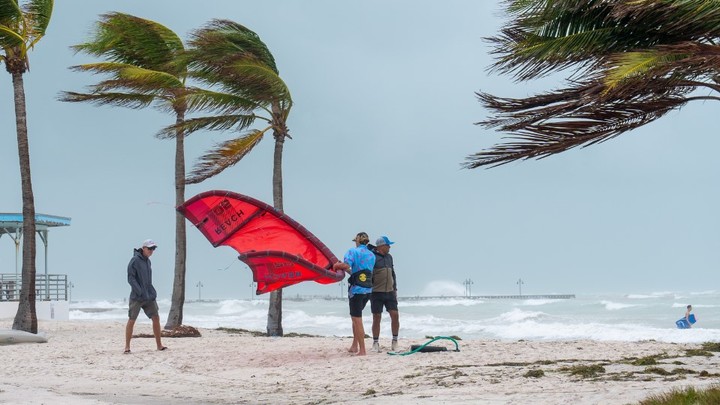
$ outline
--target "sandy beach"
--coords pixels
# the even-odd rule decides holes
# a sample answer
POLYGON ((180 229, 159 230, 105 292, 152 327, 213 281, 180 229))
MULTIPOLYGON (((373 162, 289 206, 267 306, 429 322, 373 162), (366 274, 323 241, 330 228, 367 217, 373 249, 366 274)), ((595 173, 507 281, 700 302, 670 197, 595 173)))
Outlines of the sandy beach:
MULTIPOLYGON (((40 330, 48 335, 48 343, 28 343, 1 346, 3 370, 0 386, 0 404, 337 404, 352 403, 383 404, 633 404, 651 394, 687 386, 704 387, 719 381, 720 363, 717 353, 701 351, 703 345, 665 343, 649 341, 631 343, 623 342, 572 341, 541 342, 459 341, 460 352, 419 353, 403 356, 373 353, 365 357, 351 356, 346 350, 350 343, 349 337, 295 337, 269 338, 212 329, 200 329, 202 338, 165 338, 166 351, 156 351, 152 338, 133 338, 131 355, 123 354, 123 322, 40 322, 40 330)), ((135 334, 151 334, 150 322, 138 322, 135 334)), ((411 344, 425 344, 426 339, 401 340, 401 349, 408 350, 411 344)), ((452 342, 443 339, 432 344, 454 349, 452 342)), ((0 328, 10 329, 12 320, 0 320, 0 328)), ((385 351, 389 350, 389 341, 380 341, 385 351)))

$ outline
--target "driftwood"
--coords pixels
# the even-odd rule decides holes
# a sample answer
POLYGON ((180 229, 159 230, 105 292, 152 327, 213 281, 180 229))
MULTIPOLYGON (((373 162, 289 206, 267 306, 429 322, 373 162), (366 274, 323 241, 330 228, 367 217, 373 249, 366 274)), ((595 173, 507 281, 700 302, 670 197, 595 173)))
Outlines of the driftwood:
MULTIPOLYGON (((174 327, 170 330, 161 330, 161 337, 169 338, 192 337, 201 337, 200 332, 195 328, 191 326, 183 325, 178 326, 174 327)), ((155 336, 152 334, 138 334, 132 336, 135 338, 152 338, 155 336)))

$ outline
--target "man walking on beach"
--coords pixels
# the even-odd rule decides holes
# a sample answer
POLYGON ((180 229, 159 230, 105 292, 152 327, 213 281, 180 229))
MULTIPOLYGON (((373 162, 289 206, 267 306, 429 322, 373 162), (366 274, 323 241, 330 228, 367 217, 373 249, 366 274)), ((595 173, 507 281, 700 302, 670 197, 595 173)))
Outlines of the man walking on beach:
POLYGON ((158 350, 165 350, 168 348, 161 344, 161 330, 159 316, 159 309, 156 300, 157 294, 155 289, 152 284, 152 273, 150 257, 154 252, 157 246, 153 240, 149 239, 143 242, 142 246, 138 249, 134 249, 134 254, 127 267, 128 282, 131 286, 131 292, 129 300, 129 309, 128 313, 129 319, 126 326, 125 335, 125 355, 130 353, 130 343, 132 336, 135 323, 141 309, 152 321, 153 332, 158 350))
POLYGON ((349 249, 345 255, 342 263, 338 262, 333 266, 335 270, 340 270, 345 271, 351 275, 348 281, 350 287, 348 292, 350 313, 352 322, 353 340, 349 352, 362 356, 366 355, 365 343, 364 340, 365 335, 364 328, 362 321, 362 312, 366 305, 372 292, 372 275, 375 259, 374 254, 368 250, 369 236, 364 232, 359 232, 353 240, 357 247, 349 249))
POLYGON ((373 315, 372 331, 373 335, 373 345, 372 350, 375 352, 380 352, 379 339, 383 306, 390 315, 392 336, 391 350, 396 352, 398 345, 399 323, 396 277, 393 263, 393 259, 389 252, 392 244, 395 244, 386 236, 382 236, 377 239, 375 248, 373 252, 375 256, 375 262, 373 272, 373 288, 371 298, 371 311, 373 315))

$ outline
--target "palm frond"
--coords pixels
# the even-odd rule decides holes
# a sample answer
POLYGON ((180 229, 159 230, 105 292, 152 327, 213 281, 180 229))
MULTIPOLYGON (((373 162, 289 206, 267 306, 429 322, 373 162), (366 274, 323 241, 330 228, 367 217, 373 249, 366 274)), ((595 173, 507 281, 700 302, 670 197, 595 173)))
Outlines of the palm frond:
POLYGON ((498 36, 489 39, 496 44, 495 53, 499 56, 494 68, 503 73, 513 74, 517 80, 526 80, 561 69, 573 67, 569 87, 521 99, 503 98, 484 93, 478 93, 479 100, 493 115, 477 124, 508 133, 508 141, 467 157, 464 167, 496 166, 522 159, 542 158, 577 147, 583 147, 602 142, 655 120, 693 100, 720 100, 717 96, 700 95, 693 97, 689 94, 701 86, 720 93, 720 47, 715 44, 720 37, 720 2, 692 0, 675 1, 637 0, 509 0, 506 9, 513 19, 498 36))
POLYGON ((163 139, 173 138, 177 135, 178 131, 182 131, 185 136, 189 135, 200 130, 223 131, 233 129, 237 131, 241 131, 251 126, 258 117, 252 114, 232 114, 228 115, 203 117, 188 119, 181 123, 172 125, 164 128, 156 134, 156 137, 163 139))
POLYGON ((14 30, 0 24, 0 48, 12 49, 13 48, 24 48, 24 38, 20 35, 14 30))
POLYGON ((256 33, 237 23, 225 20, 213 20, 203 28, 195 31, 191 35, 190 46, 185 56, 189 58, 188 65, 192 77, 207 84, 220 84, 222 91, 236 95, 249 100, 255 100, 259 104, 275 102, 287 109, 293 104, 288 88, 279 76, 272 54, 256 33))
POLYGON ((289 90, 284 82, 273 70, 261 63, 251 60, 244 60, 234 62, 223 69, 221 76, 217 77, 216 79, 226 91, 239 94, 244 94, 248 97, 252 97, 260 101, 269 102, 282 100, 292 104, 292 102, 289 90))
POLYGON ((72 67, 68 68, 74 71, 86 72, 90 72, 96 74, 117 74, 124 69, 137 67, 131 64, 115 62, 98 62, 96 63, 91 63, 80 65, 70 66, 72 67))
POLYGON ((256 101, 237 94, 221 92, 216 92, 203 89, 194 89, 186 98, 188 107, 188 111, 199 111, 201 110, 216 113, 222 115, 240 112, 251 113, 262 106, 256 101))
POLYGON ((189 43, 192 49, 193 66, 206 65, 214 65, 219 66, 230 63, 234 60, 241 59, 255 59, 268 67, 278 74, 274 58, 265 44, 255 32, 235 22, 229 20, 215 19, 206 24, 203 28, 193 31, 189 43))
POLYGON ((253 130, 236 139, 229 140, 217 145, 200 158, 186 179, 186 184, 196 184, 216 175, 235 164, 251 151, 262 139, 268 128, 264 130, 253 130))
POLYGON ((94 30, 90 41, 71 47, 77 52, 82 52, 111 61, 128 64, 151 70, 164 71, 181 78, 186 75, 186 65, 177 62, 184 51, 184 45, 180 39, 175 33, 159 23, 122 13, 114 12, 102 15, 94 30))
POLYGON ((108 92, 99 94, 87 93, 65 92, 61 92, 59 99, 66 102, 89 102, 98 105, 108 105, 119 106, 137 109, 146 107, 152 103, 156 98, 152 96, 133 93, 112 93, 108 92))
POLYGON ((54 0, 31 0, 24 6, 24 13, 28 22, 28 37, 29 39, 28 48, 32 48, 45 34, 50 22, 54 5, 54 0))
POLYGON ((22 18, 22 10, 16 0, 0 0, 0 24, 9 27, 18 27, 22 18))
POLYGON ((500 98, 481 92, 477 95, 486 107, 499 113, 496 117, 477 123, 488 128, 493 128, 513 134, 505 138, 511 140, 468 157, 462 167, 496 166, 518 160, 541 158, 580 146, 588 146, 611 139, 621 134, 658 119, 668 112, 685 104, 687 100, 683 95, 691 90, 685 87, 670 88, 666 83, 658 83, 655 88, 635 89, 624 98, 620 98, 621 93, 612 93, 616 98, 610 100, 603 96, 604 88, 592 81, 575 87, 525 99, 510 99, 500 98))

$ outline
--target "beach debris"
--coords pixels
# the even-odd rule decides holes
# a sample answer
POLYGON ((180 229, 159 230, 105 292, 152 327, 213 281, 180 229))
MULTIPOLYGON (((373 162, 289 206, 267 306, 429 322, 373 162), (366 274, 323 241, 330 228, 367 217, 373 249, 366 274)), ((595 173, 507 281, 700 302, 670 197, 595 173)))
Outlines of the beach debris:
POLYGON ((523 376, 527 378, 539 378, 545 376, 544 370, 540 369, 534 369, 526 372, 523 376))
MULTIPOLYGON (((184 325, 176 326, 169 330, 161 330, 161 337, 170 338, 195 337, 202 337, 201 333, 195 328, 191 326, 184 325)), ((138 334, 133 336, 133 338, 151 338, 155 336, 152 334, 138 334)))

